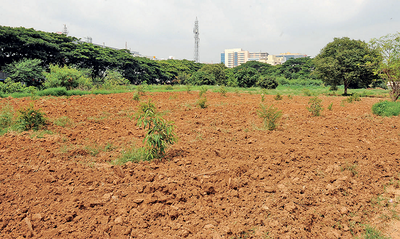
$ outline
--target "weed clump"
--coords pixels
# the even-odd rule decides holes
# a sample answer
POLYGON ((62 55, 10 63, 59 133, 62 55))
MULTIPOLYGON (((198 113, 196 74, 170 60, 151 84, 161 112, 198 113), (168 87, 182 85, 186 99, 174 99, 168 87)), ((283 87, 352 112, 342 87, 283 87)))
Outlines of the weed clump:
POLYGON ((260 104, 260 109, 256 111, 261 119, 262 117, 265 128, 272 131, 273 130, 275 130, 278 126, 278 122, 282 115, 282 112, 276 108, 272 105, 268 106, 269 105, 260 104))
POLYGON ((321 103, 323 101, 316 96, 309 100, 309 107, 306 109, 312 113, 312 116, 320 116, 320 113, 323 109, 321 103))

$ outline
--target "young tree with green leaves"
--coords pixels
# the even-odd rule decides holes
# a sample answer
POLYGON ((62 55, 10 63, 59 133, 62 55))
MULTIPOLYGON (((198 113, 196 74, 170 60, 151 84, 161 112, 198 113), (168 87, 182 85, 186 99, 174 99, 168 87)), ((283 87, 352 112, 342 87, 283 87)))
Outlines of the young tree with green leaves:
POLYGON ((399 32, 395 34, 389 34, 376 39, 375 38, 370 41, 372 48, 377 50, 380 54, 379 63, 377 70, 378 75, 384 79, 390 89, 390 96, 392 101, 396 101, 400 96, 400 34, 399 32))
POLYGON ((357 83, 358 86, 367 87, 376 78, 374 71, 377 65, 379 55, 378 51, 370 48, 368 44, 363 41, 351 39, 347 37, 341 38, 334 38, 334 41, 327 44, 315 58, 314 62, 316 67, 315 73, 327 84, 334 87, 338 85, 344 85, 344 94, 347 95, 347 90, 351 84, 357 83))

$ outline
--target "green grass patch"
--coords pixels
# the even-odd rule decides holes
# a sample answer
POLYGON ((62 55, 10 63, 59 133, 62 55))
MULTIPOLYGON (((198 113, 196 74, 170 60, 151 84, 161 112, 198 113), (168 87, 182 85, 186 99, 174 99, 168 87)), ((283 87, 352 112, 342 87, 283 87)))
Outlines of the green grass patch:
POLYGON ((58 126, 65 127, 70 127, 74 125, 74 121, 68 117, 67 116, 63 116, 59 118, 58 118, 53 121, 53 124, 58 126))
POLYGON ((377 103, 376 103, 372 106, 372 110, 373 114, 386 117, 394 116, 398 116, 400 113, 400 102, 393 102, 389 101, 385 100, 387 101, 381 101, 377 103))
POLYGON ((376 228, 369 225, 364 225, 365 229, 365 232, 363 236, 364 239, 389 239, 389 237, 384 236, 383 233, 376 229, 376 228))

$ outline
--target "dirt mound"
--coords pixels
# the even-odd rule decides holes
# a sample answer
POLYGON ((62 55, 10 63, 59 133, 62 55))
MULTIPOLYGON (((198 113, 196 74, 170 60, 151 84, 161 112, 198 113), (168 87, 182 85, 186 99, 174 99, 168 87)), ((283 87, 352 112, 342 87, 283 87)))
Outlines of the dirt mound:
MULTIPOLYGON (((36 107, 42 109, 51 122, 65 115, 73 121, 72 125, 64 127, 51 123, 48 128, 52 133, 38 134, 33 132, 9 133, 0 137, 0 233, 3 237, 78 238, 100 237, 143 238, 241 238, 350 238, 363 232, 363 224, 383 226, 390 220, 390 203, 397 200, 394 193, 384 190, 387 185, 396 186, 400 180, 398 172, 400 162, 398 117, 384 118, 373 116, 370 107, 380 99, 364 98, 359 102, 341 104, 342 97, 322 97, 325 110, 320 117, 311 117, 306 108, 309 98, 296 96, 278 101, 273 100, 273 96, 266 96, 266 103, 272 103, 282 111, 283 115, 280 127, 275 131, 262 130, 262 122, 256 112, 261 99, 260 95, 230 94, 226 97, 207 92, 208 109, 196 108, 197 95, 184 93, 153 93, 141 98, 152 100, 167 119, 175 122, 179 142, 172 146, 167 157, 161 161, 130 163, 123 166, 113 166, 107 163, 117 158, 132 145, 141 146, 145 131, 136 126, 133 115, 138 103, 132 100, 132 94, 126 94, 78 96, 67 98, 43 98, 35 102, 36 107), (325 109, 333 102, 332 111, 325 109)), ((0 99, 0 105, 10 102, 16 109, 30 104, 30 99, 8 99, 0 99)))

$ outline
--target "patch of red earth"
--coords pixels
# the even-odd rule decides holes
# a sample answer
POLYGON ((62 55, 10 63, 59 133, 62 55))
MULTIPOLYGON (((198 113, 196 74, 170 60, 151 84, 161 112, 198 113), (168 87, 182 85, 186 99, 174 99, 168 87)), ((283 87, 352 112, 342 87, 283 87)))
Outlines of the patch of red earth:
MULTIPOLYGON (((54 132, 41 138, 33 137, 34 132, 9 133, 0 137, 0 235, 11 238, 24 237, 38 237, 42 238, 67 237, 85 238, 92 237, 175 238, 179 237, 198 238, 230 238, 235 237, 261 238, 266 236, 284 238, 350 238, 363 232, 360 223, 371 223, 382 214, 382 208, 373 204, 378 195, 394 196, 384 192, 384 186, 399 179, 398 173, 400 162, 398 117, 383 118, 372 115, 370 107, 380 99, 364 98, 359 102, 340 106, 342 97, 322 97, 325 110, 320 117, 311 117, 306 108, 309 98, 296 96, 278 101, 273 100, 273 96, 266 96, 266 103, 273 104, 283 111, 281 126, 275 131, 262 130, 262 121, 255 113, 261 101, 261 95, 230 94, 226 97, 207 92, 208 109, 196 108, 197 94, 177 93, 153 93, 141 98, 152 100, 167 119, 175 122, 179 142, 171 147, 166 158, 160 161, 132 163, 121 166, 112 166, 108 162, 117 159, 122 152, 133 145, 141 146, 145 132, 136 125, 133 115, 139 104, 132 100, 132 94, 122 94, 39 99, 34 104, 45 112, 51 121, 65 115, 74 121, 73 127, 62 127, 50 124, 48 129, 54 132), (333 111, 325 109, 333 102, 333 111)), ((29 105, 30 99, 8 99, 0 99, 0 106, 8 102, 17 109, 29 105)))

